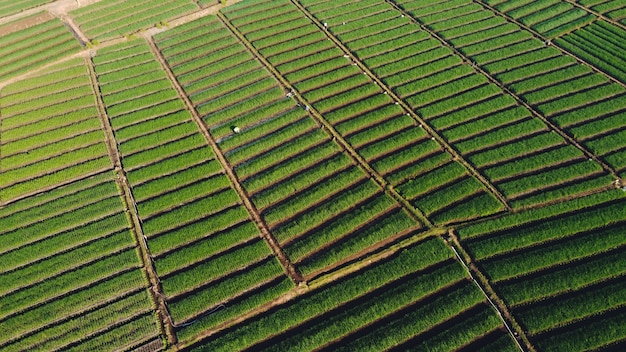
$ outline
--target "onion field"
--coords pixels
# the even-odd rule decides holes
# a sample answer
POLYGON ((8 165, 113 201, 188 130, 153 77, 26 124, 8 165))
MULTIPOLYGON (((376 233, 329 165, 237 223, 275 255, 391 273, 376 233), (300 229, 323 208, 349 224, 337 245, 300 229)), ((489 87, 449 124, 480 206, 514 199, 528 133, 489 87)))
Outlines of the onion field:
POLYGON ((0 199, 5 203, 112 168, 107 152, 87 67, 83 59, 75 59, 53 67, 43 74, 7 86, 1 90, 0 102, 2 117, 2 138, 0 144, 1 160, 0 199))
POLYGON ((128 0, 124 1, 112 0, 104 0, 72 11, 71 15, 79 26, 89 39, 96 40, 110 39, 116 37, 130 35, 155 25, 184 15, 199 9, 198 5, 192 0, 172 0, 153 2, 142 0, 128 0))
POLYGON ((47 14, 40 13, 24 19, 18 19, 0 26, 2 33, 0 37, 0 80, 5 80, 26 73, 31 70, 59 59, 70 54, 78 52, 80 48, 80 44, 60 21, 47 14))
MULTIPOLYGON (((103 101, 117 141, 122 164, 127 173, 143 232, 174 323, 181 326, 200 320, 219 305, 232 300, 245 307, 231 310, 249 309, 249 304, 257 304, 282 292, 275 284, 288 289, 280 266, 264 243, 219 163, 200 132, 146 43, 134 42, 108 48, 93 58, 103 101), (246 292, 249 287, 258 287, 255 293, 246 292)), ((234 314, 230 311, 215 315, 216 319, 224 319, 234 314)), ((201 324, 217 324, 214 318, 201 324)))
POLYGON ((626 6, 618 0, 170 0, 0 1, 0 351, 213 351, 605 351, 626 349, 626 6))
POLYGON ((0 0, 0 18, 2 17, 14 15, 20 12, 39 6, 49 3, 53 2, 55 0, 26 0, 17 2, 13 0, 0 0))

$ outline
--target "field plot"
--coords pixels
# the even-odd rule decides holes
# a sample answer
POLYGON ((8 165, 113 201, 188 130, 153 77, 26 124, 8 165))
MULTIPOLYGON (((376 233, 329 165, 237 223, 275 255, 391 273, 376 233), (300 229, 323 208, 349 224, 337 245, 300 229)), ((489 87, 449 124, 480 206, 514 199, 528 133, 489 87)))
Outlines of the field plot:
MULTIPOLYGON (((547 126, 500 89, 453 52, 387 4, 371 0, 371 9, 362 10, 362 2, 358 7, 336 6, 328 2, 303 1, 314 15, 328 26, 330 32, 334 34, 388 86, 417 112, 457 150, 496 186, 514 207, 534 205, 570 196, 589 189, 610 184, 611 178, 597 178, 603 175, 600 167, 588 161, 581 152, 550 131, 547 126), (588 185, 581 185, 581 179, 590 179, 588 185)), ((419 7, 414 3, 402 4, 422 21, 433 27, 453 26, 458 33, 473 32, 472 24, 462 27, 454 27, 467 23, 468 19, 452 11, 438 13, 435 21, 430 13, 423 14, 419 11, 437 11, 433 3, 421 1, 419 7)), ((455 167, 440 167, 433 173, 417 180, 421 185, 434 177, 455 180, 455 167)), ((475 17, 488 18, 490 14, 481 14, 474 3, 464 1, 463 12, 478 13, 475 17)), ((464 180, 462 189, 469 194, 476 191, 476 186, 464 180)), ((497 26, 503 19, 492 16, 489 26, 497 26)), ((507 31, 528 35, 514 26, 507 31)), ((436 193, 431 196, 440 198, 442 194, 436 193)), ((487 31, 478 32, 486 36, 487 31)))
POLYGON ((573 32, 556 39, 555 43, 573 53, 585 61, 590 63, 624 83, 626 83, 626 30, 613 25, 604 21, 597 21, 573 32))
POLYGON ((101 50, 93 59, 105 105, 118 143, 122 161, 132 187, 143 229, 175 324, 183 326, 194 323, 179 333, 181 338, 247 310, 290 288, 290 284, 278 262, 262 239, 220 165, 183 104, 145 42, 135 41, 101 50), (226 303, 226 308, 206 319, 207 314, 226 303))
POLYGON ((114 173, 106 171, 96 175, 11 204, 0 209, 0 351, 117 350, 131 349, 161 338, 141 262, 117 186, 113 180, 114 173))
MULTIPOLYGON (((455 14, 450 11, 444 13, 435 21, 427 23, 428 17, 420 17, 428 26, 517 95, 536 108, 538 112, 550 120, 589 150, 599 156, 617 172, 622 174, 626 165, 624 131, 624 99, 625 89, 617 84, 611 83, 603 76, 594 72, 588 67, 511 24, 487 10, 474 9, 474 4, 468 2, 463 13, 455 14)), ((611 180, 594 171, 593 165, 587 165, 588 179, 581 178, 586 172, 570 174, 576 181, 568 192, 566 187, 561 194, 573 193, 605 184, 611 180)), ((542 142, 549 149, 563 144, 561 138, 544 133, 544 136, 534 136, 544 141, 536 144, 532 139, 521 141, 529 147, 523 148, 532 154, 542 142)), ((555 40, 566 48, 570 40, 576 40, 575 34, 586 29, 582 29, 555 40)), ((596 22, 586 28, 604 33, 605 28, 616 29, 601 22, 596 22)), ((620 69, 614 74, 617 79, 624 67, 616 64, 620 69)), ((614 52, 624 53, 607 45, 614 52)), ((603 56, 603 60, 608 60, 611 56, 603 56)), ((613 42, 622 43, 609 36, 613 42)), ((444 122, 455 116, 443 118, 444 122)))
POLYGON ((624 25, 626 25, 626 3, 621 0, 577 0, 576 2, 585 7, 589 9, 599 13, 607 17, 624 25))
POLYGON ((156 25, 161 22, 168 21, 199 9, 198 5, 193 0, 166 0, 160 1, 138 0, 103 0, 88 6, 83 7, 73 11, 70 14, 88 38, 98 40, 109 39, 114 37, 125 36, 156 25))
POLYGON ((23 0, 19 1, 11 0, 0 0, 0 18, 9 16, 31 8, 46 4, 51 2, 55 0, 23 0))
POLYGON ((323 116, 359 154, 418 208, 434 221, 440 223, 462 220, 492 213, 502 209, 502 205, 447 152, 414 120, 359 69, 314 25, 290 1, 273 1, 245 7, 230 7, 223 11, 233 25, 237 27, 255 47, 323 116), (440 165, 444 171, 445 177, 434 177, 440 165))
POLYGON ((0 36, 0 82, 4 81, 67 55, 77 52, 81 48, 79 43, 61 21, 46 14, 40 13, 25 19, 21 19, 2 25, 0 29, 13 28, 0 36))
POLYGON ((591 22, 597 18, 594 15, 565 1, 553 0, 541 0, 537 1, 523 0, 484 0, 485 3, 545 36, 550 37, 557 37, 591 22))
POLYGON ((243 350, 307 351, 320 349, 326 351, 358 351, 417 348, 424 350, 451 350, 466 348, 474 351, 479 345, 487 350, 515 351, 516 347, 503 328, 502 323, 478 289, 468 278, 462 266, 454 260, 452 252, 438 239, 430 239, 417 244, 384 261, 375 264, 340 281, 310 292, 270 312, 215 335, 203 346, 197 346, 197 350, 224 351, 243 350))
POLYGON ((14 199, 104 170, 112 168, 95 106, 95 100, 89 77, 89 72, 83 59, 75 59, 52 68, 36 77, 30 78, 7 86, 1 91, 0 108, 2 123, 2 139, 0 145, 0 199, 5 203, 14 199))
POLYGON ((293 263, 306 275, 353 255, 380 241, 397 235, 406 236, 418 225, 360 169, 320 127, 294 99, 290 98, 266 69, 246 49, 217 17, 207 17, 156 37, 163 54, 215 139, 271 231, 293 263), (240 132, 233 133, 235 126, 240 132))
POLYGON ((570 205, 566 203, 548 209, 505 217, 492 224, 486 223, 459 230, 463 244, 477 264, 486 274, 496 291, 501 296, 538 350, 551 351, 596 350, 617 343, 624 343, 626 332, 623 322, 626 315, 626 240, 624 236, 626 229, 626 202, 620 189, 581 199, 576 206, 583 209, 576 211, 562 210, 570 205))

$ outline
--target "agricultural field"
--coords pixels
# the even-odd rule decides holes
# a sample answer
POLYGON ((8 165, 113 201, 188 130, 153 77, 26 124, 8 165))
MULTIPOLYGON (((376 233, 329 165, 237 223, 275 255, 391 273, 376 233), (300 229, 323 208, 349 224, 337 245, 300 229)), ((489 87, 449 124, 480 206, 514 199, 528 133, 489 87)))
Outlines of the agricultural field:
POLYGON ((29 9, 42 5, 53 2, 55 0, 25 0, 21 1, 7 0, 0 0, 0 18, 10 16, 29 9))
POLYGON ((39 13, 24 19, 18 19, 0 26, 0 80, 3 81, 36 68, 77 52, 81 48, 79 43, 61 21, 45 13, 39 13), (21 29, 26 23, 29 28, 21 29))
POLYGON ((400 351, 605 351, 626 349, 626 14, 622 0, 346 0, 170 0, 0 1, 0 332, 0 351, 176 351, 400 351))

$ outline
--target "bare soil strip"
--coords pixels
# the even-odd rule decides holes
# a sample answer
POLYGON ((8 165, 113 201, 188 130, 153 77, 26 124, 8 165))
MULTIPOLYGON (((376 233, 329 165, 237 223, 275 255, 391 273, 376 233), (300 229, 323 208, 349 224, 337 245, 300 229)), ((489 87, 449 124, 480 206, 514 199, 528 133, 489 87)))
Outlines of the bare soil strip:
POLYGON ((150 283, 150 292, 153 300, 157 307, 156 311, 159 318, 159 323, 168 340, 172 343, 176 343, 177 340, 172 319, 167 308, 160 281, 157 275, 155 265, 151 254, 147 244, 147 240, 143 232, 131 186, 121 165, 121 158, 110 121, 106 113, 100 92, 93 63, 90 58, 85 58, 85 63, 89 70, 91 83, 100 117, 103 131, 105 135, 105 142, 109 151, 109 155, 117 173, 116 182, 123 194, 123 198, 125 208, 131 219, 131 231, 135 237, 136 242, 139 246, 139 251, 141 255, 143 264, 150 283))
POLYGON ((187 96, 155 44, 151 36, 148 33, 145 37, 154 55, 156 56, 177 92, 179 96, 183 101, 190 112, 193 118, 224 169, 234 188, 257 226, 261 232, 261 236, 265 239, 267 243, 282 264, 287 275, 298 285, 304 281, 302 276, 293 265, 283 251, 275 237, 270 232, 267 225, 263 220, 260 214, 252 202, 227 160, 208 130, 202 119, 195 109, 193 104, 187 96))

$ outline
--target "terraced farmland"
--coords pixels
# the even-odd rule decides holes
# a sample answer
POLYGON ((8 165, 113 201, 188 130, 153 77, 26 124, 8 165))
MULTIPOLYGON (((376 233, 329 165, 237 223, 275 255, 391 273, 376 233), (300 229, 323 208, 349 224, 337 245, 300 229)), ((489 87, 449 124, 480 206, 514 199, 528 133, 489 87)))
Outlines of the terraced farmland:
POLYGON ((413 350, 428 351, 604 351, 625 349, 626 197, 626 26, 622 1, 527 0, 245 0, 229 2, 197 0, 107 0, 78 2, 48 1, 0 2, 0 196, 0 351, 38 350, 343 351, 413 350))

